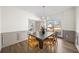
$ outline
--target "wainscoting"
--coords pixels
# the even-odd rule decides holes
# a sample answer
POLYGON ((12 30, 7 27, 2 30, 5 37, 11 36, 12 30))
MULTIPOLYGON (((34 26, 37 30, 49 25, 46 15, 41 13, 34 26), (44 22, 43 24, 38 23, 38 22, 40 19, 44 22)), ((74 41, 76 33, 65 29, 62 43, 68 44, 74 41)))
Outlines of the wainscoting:
POLYGON ((75 31, 63 30, 63 39, 70 42, 75 44, 75 38, 76 32, 75 31))
POLYGON ((79 33, 76 32, 76 38, 75 43, 76 47, 78 50, 79 52, 79 33))
MULTIPOLYGON (((2 37, 2 48, 7 47, 7 46, 13 45, 19 42, 21 42, 27 40, 28 37, 28 35, 27 35, 27 31, 6 32, 6 33, 1 33, 1 37, 2 37)), ((79 34, 77 34, 77 36, 75 35, 76 33, 75 31, 63 30, 63 33, 62 34, 63 36, 62 37, 63 39, 61 39, 69 42, 75 45, 74 43, 75 43, 75 38, 77 40, 76 37, 79 39, 79 34), (76 36, 76 37, 75 36, 76 36)), ((78 44, 79 44, 79 41, 76 42, 77 44, 79 46, 78 44)))
POLYGON ((25 40, 27 39, 27 31, 18 31, 14 32, 11 32, 1 33, 2 41, 2 47, 6 47, 14 44, 25 40))

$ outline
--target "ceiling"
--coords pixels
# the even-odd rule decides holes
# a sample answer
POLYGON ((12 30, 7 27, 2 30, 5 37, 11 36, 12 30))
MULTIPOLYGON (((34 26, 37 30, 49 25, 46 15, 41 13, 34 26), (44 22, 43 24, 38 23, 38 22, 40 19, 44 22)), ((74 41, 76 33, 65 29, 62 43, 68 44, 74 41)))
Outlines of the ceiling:
POLYGON ((41 6, 22 6, 17 8, 21 8, 22 9, 30 12, 33 13, 38 16, 49 16, 63 11, 67 9, 72 8, 71 6, 45 6, 44 8, 41 6))

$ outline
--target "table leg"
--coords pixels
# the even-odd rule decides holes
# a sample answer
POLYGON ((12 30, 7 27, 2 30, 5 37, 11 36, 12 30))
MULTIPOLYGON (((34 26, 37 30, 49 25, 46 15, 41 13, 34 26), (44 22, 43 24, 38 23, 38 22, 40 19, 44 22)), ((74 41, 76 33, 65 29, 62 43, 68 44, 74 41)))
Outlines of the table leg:
POLYGON ((43 49, 43 41, 40 40, 39 43, 39 48, 42 49, 43 49))

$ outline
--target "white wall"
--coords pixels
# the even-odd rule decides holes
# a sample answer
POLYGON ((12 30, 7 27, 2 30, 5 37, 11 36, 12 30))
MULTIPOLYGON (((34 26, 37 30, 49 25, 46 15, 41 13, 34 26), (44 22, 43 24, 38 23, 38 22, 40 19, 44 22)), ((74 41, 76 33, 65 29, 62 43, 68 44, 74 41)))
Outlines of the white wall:
MULTIPOLYGON (((36 15, 32 14, 29 12, 23 10, 16 7, 2 7, 2 26, 1 30, 2 28, 2 33, 12 32, 19 31, 27 31, 28 30, 28 20, 31 19, 35 20, 39 20, 39 19, 36 15)), ((17 37, 17 33, 11 33, 2 35, 4 36, 3 41, 3 47, 4 47, 20 42, 26 40, 27 35, 26 37, 27 32, 26 33, 22 32, 23 33, 19 34, 19 41, 17 37)))
POLYGON ((0 51, 1 49, 1 6, 0 8, 0 51))
POLYGON ((76 10, 76 32, 79 33, 79 7, 77 7, 76 10))
POLYGON ((69 30, 74 30, 75 32, 75 19, 76 21, 75 16, 75 8, 72 8, 64 12, 64 21, 62 21, 64 29, 69 30))
POLYGON ((49 18, 54 19, 56 18, 61 20, 62 25, 62 29, 66 30, 70 30, 74 31, 75 29, 75 8, 73 7, 74 8, 70 8, 64 11, 51 16, 51 17, 49 18))
MULTIPOLYGON (((76 7, 76 31, 78 34, 79 35, 79 7, 76 7)), ((76 44, 76 46, 79 52, 79 45, 78 44, 76 44, 77 42, 75 41, 76 43, 75 44, 76 44)), ((76 39, 78 41, 79 44, 79 36, 78 36, 78 38, 76 39), (78 39, 78 40, 77 39, 78 39)))
POLYGON ((38 20, 38 17, 26 11, 19 9, 16 7, 3 7, 2 12, 2 32, 7 32, 20 31, 28 30, 28 19, 31 19, 29 18, 33 19, 38 20))

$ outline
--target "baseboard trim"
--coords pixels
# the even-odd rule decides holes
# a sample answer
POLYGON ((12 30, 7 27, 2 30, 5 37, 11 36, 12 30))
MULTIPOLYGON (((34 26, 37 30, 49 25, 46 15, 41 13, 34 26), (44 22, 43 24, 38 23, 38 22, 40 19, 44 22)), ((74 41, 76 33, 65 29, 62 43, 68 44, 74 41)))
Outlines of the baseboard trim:
POLYGON ((2 48, 15 44, 23 41, 27 39, 28 37, 27 38, 28 34, 27 36, 27 31, 16 31, 18 32, 13 32, 1 33, 2 35, 2 48), (10 42, 9 43, 9 41, 10 41, 10 42), (7 43, 6 44, 6 42, 7 42, 7 43))

